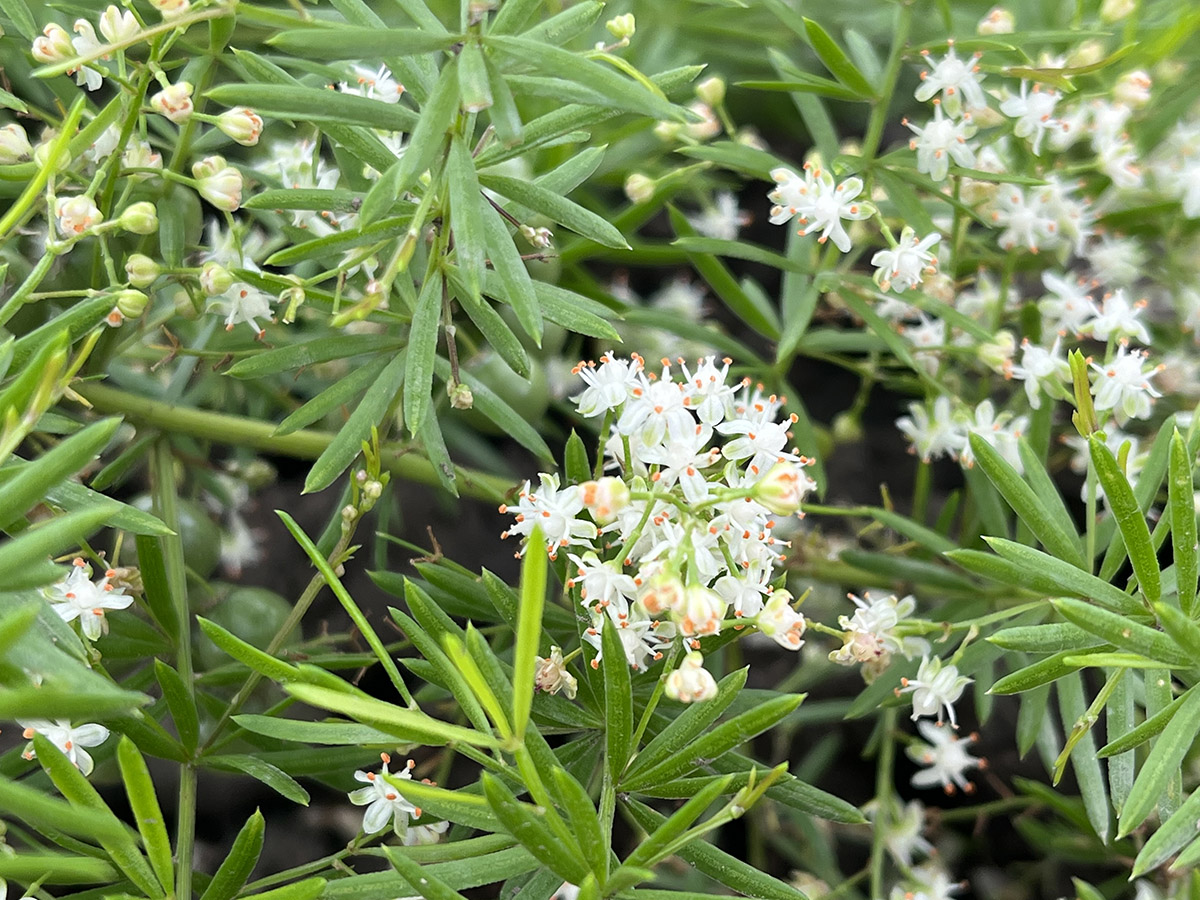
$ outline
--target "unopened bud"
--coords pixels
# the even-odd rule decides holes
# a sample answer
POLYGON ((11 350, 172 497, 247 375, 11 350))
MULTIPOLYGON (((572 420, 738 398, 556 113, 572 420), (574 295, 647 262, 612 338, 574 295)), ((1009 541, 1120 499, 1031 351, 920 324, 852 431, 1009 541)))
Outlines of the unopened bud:
POLYGON ((653 130, 654 135, 666 143, 670 143, 678 140, 680 135, 684 130, 684 126, 677 122, 664 120, 657 123, 653 130))
POLYGON ((118 292, 115 296, 116 303, 115 308, 119 310, 125 318, 138 318, 143 314, 149 301, 147 295, 141 291, 133 289, 125 289, 118 292))
POLYGON ((979 359, 990 368, 998 373, 1004 373, 1009 369, 1016 347, 1016 340, 1012 332, 1004 330, 997 333, 994 340, 980 345, 977 351, 979 359))
POLYGON ((252 110, 244 106, 231 109, 220 115, 216 122, 218 128, 235 142, 244 146, 253 146, 257 144, 263 129, 263 119, 252 110))
POLYGON ((656 182, 644 174, 635 172, 628 176, 624 184, 624 191, 628 199, 635 204, 647 203, 653 196, 656 188, 656 182))
POLYGON ((62 26, 55 23, 49 23, 43 30, 43 34, 34 40, 32 46, 32 54, 37 61, 46 64, 61 62, 73 58, 75 53, 69 34, 62 26))
POLYGON ((152 234, 158 230, 158 221, 157 212, 154 204, 148 201, 141 201, 131 205, 124 210, 117 221, 119 227, 131 233, 142 235, 152 234))
POLYGON ((650 616, 656 616, 667 611, 682 609, 686 590, 678 575, 673 572, 664 571, 657 573, 647 580, 638 595, 638 601, 650 616))
POLYGON ((194 109, 192 98, 193 87, 189 82, 181 81, 166 87, 151 97, 150 104, 153 110, 176 124, 181 124, 185 122, 192 116, 194 109))
POLYGON ((787 460, 780 460, 773 465, 755 487, 754 499, 771 512, 778 515, 791 515, 799 512, 805 494, 816 487, 815 482, 805 474, 801 467, 787 460))
POLYGON ((151 258, 143 254, 134 253, 127 258, 125 269, 129 282, 136 287, 143 288, 148 286, 157 278, 161 271, 161 267, 151 258))
POLYGON ((605 27, 613 36, 619 40, 628 40, 634 36, 636 29, 636 23, 635 16, 631 13, 626 13, 615 17, 605 23, 605 27))
POLYGON ((977 34, 984 35, 1009 34, 1015 30, 1015 18, 1012 12, 1000 5, 992 8, 979 22, 977 26, 977 34))
POLYGON ((115 5, 109 5, 101 15, 99 21, 99 31, 110 44, 133 39, 140 33, 140 27, 132 12, 127 10, 123 11, 115 5))
POLYGON ((699 84, 695 90, 696 96, 704 103, 710 106, 717 106, 724 101, 726 94, 726 84, 724 80, 715 76, 707 79, 699 84))
POLYGON ((1072 67, 1084 67, 1094 65, 1104 58, 1106 50, 1103 44, 1096 40, 1089 40, 1080 43, 1067 57, 1067 66, 1072 67))
POLYGON ((446 385, 452 408, 462 410, 472 409, 474 400, 473 394, 468 385, 459 382, 446 385))
POLYGON ((1142 108, 1149 102, 1152 83, 1151 77, 1144 70, 1136 70, 1123 75, 1114 86, 1113 91, 1114 99, 1132 108, 1142 108))
POLYGON ((20 125, 13 123, 0 128, 0 164, 14 164, 30 157, 33 151, 26 132, 20 125))
POLYGON ((160 12, 165 21, 177 18, 186 13, 190 7, 190 0, 150 0, 151 5, 160 12))
POLYGON ((548 228, 542 227, 536 228, 526 225, 521 225, 519 230, 522 235, 531 245, 540 249, 545 249, 552 246, 553 234, 548 228))
POLYGON ((222 295, 231 289, 234 282, 233 276, 226 268, 215 262, 209 262, 203 266, 199 279, 201 287, 206 296, 213 297, 222 295))
POLYGON ((79 236, 83 234, 89 229, 100 223, 102 217, 100 212, 89 197, 85 195, 81 195, 68 198, 59 198, 56 202, 56 213, 59 231, 65 236, 79 236))
POLYGON ((700 121, 690 122, 684 126, 685 133, 691 138, 698 141, 703 141, 713 138, 721 132, 722 126, 718 118, 707 103, 698 101, 688 105, 688 109, 700 117, 700 121))
POLYGON ((1136 0, 1103 0, 1100 10, 1100 17, 1103 22, 1110 24, 1122 20, 1131 14, 1136 7, 1136 0))
POLYGON ((862 440, 864 436, 864 430, 860 418, 848 412, 842 412, 835 417, 831 425, 831 432, 835 443, 854 443, 862 440))
POLYGON ((198 181, 198 189, 201 196, 214 206, 226 212, 232 212, 238 209, 241 204, 243 177, 238 170, 228 165, 222 156, 210 156, 194 164, 192 168, 193 175, 198 181))
POLYGON ((717 685, 715 679, 703 666, 703 655, 698 651, 692 651, 686 654, 678 669, 668 675, 664 684, 664 693, 671 699, 685 703, 704 701, 715 697, 717 693, 717 685))

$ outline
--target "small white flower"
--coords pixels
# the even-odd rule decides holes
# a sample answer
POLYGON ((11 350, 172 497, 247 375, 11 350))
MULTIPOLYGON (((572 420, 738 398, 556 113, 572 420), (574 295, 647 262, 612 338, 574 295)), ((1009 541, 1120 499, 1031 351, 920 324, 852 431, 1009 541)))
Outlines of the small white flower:
MULTIPOLYGON (((148 142, 133 137, 122 155, 122 164, 127 169, 141 168, 162 169, 162 159, 160 154, 154 151, 148 142)), ((142 180, 150 176, 144 173, 131 173, 127 177, 136 180, 142 180)))
POLYGON ((1004 229, 998 239, 999 245, 1008 251, 1021 246, 1036 254, 1044 247, 1056 245, 1058 238, 1058 224, 1045 207, 1036 197, 1030 199, 1019 185, 1001 185, 996 197, 992 212, 992 220, 1004 229))
POLYGON ((390 756, 381 753, 382 765, 380 772, 354 771, 355 781, 365 782, 366 786, 349 793, 348 798, 356 806, 366 805, 362 826, 364 833, 371 835, 380 832, 391 822, 397 836, 403 837, 408 829, 410 817, 415 819, 421 817, 421 810, 405 799, 389 778, 410 780, 413 763, 410 759, 406 768, 398 773, 389 773, 390 756))
POLYGON ((85 195, 80 195, 67 198, 59 198, 56 202, 56 214, 59 232, 65 236, 70 237, 82 235, 89 229, 100 223, 102 219, 102 215, 91 199, 85 195))
POLYGON ((685 703, 700 702, 713 698, 717 692, 717 685, 715 679, 703 666, 703 655, 698 651, 691 651, 685 655, 678 669, 672 672, 666 677, 664 691, 669 698, 685 703))
POLYGON ((731 191, 721 191, 715 195, 713 204, 709 206, 700 214, 687 217, 690 223, 700 235, 720 240, 732 241, 737 239, 740 228, 750 222, 749 214, 738 208, 737 199, 731 191))
POLYGON ((957 121, 943 117, 941 103, 935 106, 934 118, 923 127, 917 126, 904 118, 903 123, 918 136, 909 143, 910 149, 916 151, 918 171, 928 174, 932 180, 940 182, 947 178, 950 161, 963 168, 972 168, 975 163, 975 153, 968 141, 977 131, 971 123, 969 115, 957 121))
POLYGON ((562 693, 569 699, 574 699, 577 691, 577 679, 568 671, 560 647, 552 646, 549 658, 536 657, 535 682, 535 688, 550 694, 562 693))
POLYGON ((901 678, 901 688, 896 689, 896 695, 913 692, 913 713, 911 717, 914 721, 923 716, 937 716, 940 724, 943 708, 953 728, 957 729, 957 724, 953 704, 959 700, 966 686, 973 680, 959 674, 955 665, 944 665, 939 657, 924 657, 921 662, 915 679, 901 678))
POLYGON ((912 442, 912 450, 926 463, 943 455, 958 456, 965 442, 965 432, 953 416, 950 398, 942 394, 934 402, 931 408, 919 403, 910 403, 910 415, 897 420, 896 425, 912 442))
POLYGON ((1162 368, 1157 367, 1145 372, 1144 364, 1148 354, 1145 350, 1131 350, 1123 343, 1118 349, 1117 356, 1105 365, 1093 362, 1090 367, 1097 373, 1093 381, 1094 401, 1097 411, 1113 410, 1117 423, 1123 425, 1131 418, 1144 419, 1149 418, 1153 400, 1162 395, 1148 383, 1162 368))
MULTIPOLYGON (((519 535, 528 536, 536 525, 540 527, 547 551, 554 559, 559 548, 596 538, 597 526, 578 517, 584 505, 578 485, 570 485, 560 489, 558 476, 543 473, 539 475, 540 489, 534 494, 528 481, 523 485, 516 508, 501 505, 501 514, 512 512, 517 521, 501 536, 519 535)), ((526 552, 524 546, 520 553, 526 552)))
POLYGON ((176 124, 181 124, 187 121, 193 115, 194 109, 192 98, 193 87, 189 82, 182 81, 166 86, 151 97, 150 104, 153 110, 176 124))
POLYGON ((1148 261, 1146 252, 1134 237, 1130 237, 1106 234, 1090 245, 1083 255, 1091 266, 1097 281, 1108 288, 1128 287, 1144 275, 1148 261))
POLYGON ((1010 365, 1007 372, 1010 377, 1023 381, 1030 405, 1034 409, 1040 409, 1043 389, 1055 396, 1059 395, 1052 387, 1067 383, 1071 380, 1070 365, 1060 354, 1061 337, 1057 337, 1049 350, 1033 344, 1026 337, 1022 342, 1022 357, 1020 365, 1010 365))
POLYGON ((383 101, 390 104, 398 103, 405 90, 405 86, 397 81, 387 66, 380 66, 376 71, 360 65, 354 65, 352 81, 340 83, 341 92, 383 101))
POLYGON ((44 27, 42 35, 34 39, 32 46, 32 56, 39 62, 45 64, 51 64, 65 61, 71 59, 76 55, 69 35, 61 25, 51 22, 44 27))
POLYGON ((619 408, 632 396, 639 383, 638 377, 643 367, 643 360, 636 356, 627 361, 618 359, 609 351, 602 356, 600 364, 580 362, 572 371, 583 379, 588 388, 574 398, 579 413, 586 417, 595 417, 619 408))
POLYGON ((804 643, 802 639, 806 629, 806 623, 804 617, 792 608, 793 597, 787 590, 779 589, 772 593, 755 621, 760 631, 774 640, 782 647, 789 650, 799 650, 804 643))
POLYGON ((877 672, 887 667, 893 654, 900 653, 908 660, 917 654, 926 655, 930 649, 927 640, 912 635, 902 636, 897 633, 900 622, 915 612, 916 600, 911 594, 899 600, 894 594, 876 599, 867 591, 861 599, 852 593, 847 596, 858 607, 852 617, 840 616, 838 622, 844 631, 843 646, 829 655, 830 660, 843 665, 852 665, 857 662, 871 665, 877 672))
POLYGON ((1094 285, 1072 274, 1060 275, 1047 271, 1042 273, 1042 281, 1049 294, 1039 301, 1038 307, 1043 317, 1043 331, 1063 336, 1070 335, 1081 336, 1085 325, 1099 312, 1090 295, 1094 285))
POLYGON ((207 310, 225 314, 226 331, 230 331, 238 324, 244 322, 250 325, 260 339, 265 335, 265 330, 257 322, 258 318, 271 319, 271 304, 276 300, 272 296, 244 282, 235 282, 225 293, 210 300, 207 310))
POLYGON ((694 373, 690 371, 686 363, 680 363, 684 376, 684 404, 696 413, 701 423, 714 427, 734 413, 735 388, 726 382, 732 360, 724 357, 721 368, 717 368, 715 355, 701 359, 694 373))
POLYGON ((190 7, 190 0, 150 0, 150 4, 159 11, 165 21, 177 18, 186 13, 190 7))
POLYGON ((714 590, 698 584, 685 586, 681 605, 673 611, 680 633, 687 637, 719 634, 726 608, 725 599, 714 590))
POLYGON ((974 465, 975 459, 967 437, 971 434, 976 434, 996 450, 1011 465, 1019 472, 1023 471, 1023 465, 1020 459, 1017 444, 1017 439, 1028 425, 1028 419, 1023 416, 1014 418, 1013 414, 1005 409, 997 413, 991 400, 983 400, 975 409, 972 415, 964 420, 965 433, 963 446, 960 455, 960 460, 968 469, 974 465))
POLYGON ((1041 84, 1036 84, 1029 90, 1028 82, 1022 81, 1019 95, 1011 96, 1000 105, 1001 112, 1010 117, 1018 119, 1013 129, 1017 137, 1032 138, 1031 149, 1035 156, 1040 154, 1041 143, 1046 133, 1058 125, 1054 115, 1055 107, 1061 95, 1055 90, 1043 90, 1041 84))
POLYGON ((1150 337, 1144 324, 1137 318, 1148 303, 1144 299, 1130 304, 1123 289, 1119 289, 1103 297, 1100 311, 1087 324, 1084 330, 1090 333, 1097 341, 1106 341, 1112 338, 1130 337, 1136 339, 1143 343, 1150 343, 1150 337))
MULTIPOLYGON (((83 56, 92 54, 102 46, 96 36, 94 28, 90 22, 83 18, 76 20, 73 28, 77 36, 70 40, 76 55, 83 56)), ((84 66, 76 74, 76 81, 79 86, 86 86, 87 91, 95 91, 103 85, 103 73, 95 68, 84 66)))
POLYGON ((970 794, 974 787, 965 776, 966 771, 973 768, 981 768, 983 761, 970 755, 966 750, 975 739, 975 735, 959 738, 952 730, 926 720, 918 721, 917 728, 929 743, 915 742, 906 749, 908 756, 917 764, 928 767, 915 773, 911 780, 913 787, 926 788, 941 785, 946 794, 953 794, 956 788, 970 794))
MULTIPOLYGON (((915 98, 922 103, 931 100, 938 94, 942 94, 942 105, 950 116, 956 117, 961 113, 964 99, 969 109, 986 107, 986 100, 980 83, 982 79, 977 61, 981 54, 967 60, 959 60, 951 42, 946 55, 939 61, 933 64, 932 70, 923 70, 920 74, 922 82, 915 93, 915 98)), ((928 62, 929 52, 923 50, 922 54, 928 62)))
POLYGON ((867 201, 857 199, 863 190, 863 180, 854 176, 837 185, 829 171, 816 170, 815 190, 810 192, 809 202, 799 208, 800 222, 804 226, 798 233, 801 237, 819 230, 818 242, 823 244, 830 238, 842 253, 849 252, 852 245, 850 237, 842 224, 842 220, 863 220, 874 214, 874 206, 867 201))
POLYGON ((140 27, 131 11, 127 10, 122 11, 119 7, 110 4, 101 15, 99 21, 99 28, 100 32, 107 42, 112 43, 133 39, 140 33, 140 27))
MULTIPOLYGON (((110 731, 103 726, 96 724, 85 724, 73 727, 68 720, 24 720, 17 723, 24 729, 23 736, 28 739, 32 738, 35 732, 41 734, 58 748, 84 776, 90 775, 94 767, 94 761, 85 748, 99 746, 108 738, 110 731)), ((22 754, 25 759, 33 759, 36 755, 30 743, 22 754)))
POLYGON ((940 234, 934 232, 920 239, 911 227, 905 225, 896 248, 876 251, 870 263, 878 268, 873 279, 885 291, 892 289, 901 292, 921 284, 925 274, 934 274, 937 270, 937 259, 930 251, 940 240, 940 234))
POLYGON ((94 163, 102 161, 114 152, 120 141, 121 129, 115 123, 104 130, 84 153, 85 158, 94 163))
POLYGON ((79 618, 83 632, 89 640, 96 641, 106 629, 105 610, 122 610, 133 604, 133 597, 127 595, 120 589, 115 588, 108 582, 116 573, 111 568, 99 582, 93 583, 90 578, 90 570, 81 558, 77 558, 70 573, 62 580, 46 589, 45 594, 55 612, 67 623, 79 618))

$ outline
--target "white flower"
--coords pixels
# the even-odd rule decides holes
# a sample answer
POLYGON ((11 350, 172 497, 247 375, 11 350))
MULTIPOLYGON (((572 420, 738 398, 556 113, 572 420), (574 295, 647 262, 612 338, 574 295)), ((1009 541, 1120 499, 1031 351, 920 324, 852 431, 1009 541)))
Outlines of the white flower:
POLYGON ((929 650, 928 642, 916 636, 901 636, 896 633, 901 620, 911 615, 916 609, 916 600, 911 594, 899 600, 894 594, 875 599, 867 591, 862 599, 853 594, 846 595, 858 607, 852 617, 840 616, 838 620, 840 627, 844 629, 843 646, 829 655, 830 660, 843 665, 851 665, 857 662, 872 665, 877 671, 887 667, 894 653, 900 653, 909 659, 918 653, 927 654, 929 650))
POLYGON ((871 820, 875 827, 883 829, 885 845, 897 863, 906 869, 912 867, 915 852, 928 856, 936 852, 933 846, 922 834, 926 825, 925 807, 920 801, 912 800, 902 806, 897 799, 892 798, 887 805, 889 814, 881 818, 879 814, 879 804, 873 800, 863 807, 864 814, 871 820))
POLYGON ((99 21, 99 30, 107 42, 113 43, 132 39, 140 32, 140 28, 131 11, 127 10, 123 11, 115 5, 110 4, 101 15, 99 21))
MULTIPOLYGON (((94 747, 103 743, 109 736, 109 729, 97 724, 85 724, 73 727, 68 720, 23 720, 18 723, 23 729, 23 736, 28 739, 33 737, 34 733, 39 733, 56 746, 84 776, 90 775, 94 767, 94 761, 84 748, 94 747)), ((36 755, 30 743, 22 754, 25 759, 33 759, 36 755)))
POLYGON ((150 105, 155 111, 177 124, 181 124, 185 122, 193 115, 194 109, 192 98, 193 86, 189 82, 181 81, 169 85, 153 95, 150 101, 150 105))
POLYGON ((1016 185, 1001 185, 994 203, 992 214, 993 222, 1005 228, 998 239, 999 245, 1007 251, 1021 245, 1036 255, 1043 246, 1056 245, 1058 225, 1043 203, 1036 198, 1030 200, 1023 189, 1016 185))
POLYGON ((121 130, 118 125, 114 124, 104 130, 84 153, 85 158, 94 163, 102 161, 114 152, 120 141, 121 130))
POLYGON ((779 589, 771 593, 763 609, 755 619, 756 625, 762 633, 773 639, 786 650, 799 650, 803 643, 802 637, 806 629, 806 623, 804 617, 792 608, 793 597, 787 590, 779 589))
POLYGON ((1043 284, 1050 293, 1038 302, 1038 307, 1043 317, 1043 332, 1056 332, 1060 336, 1071 334, 1077 336, 1081 335, 1085 326, 1099 312, 1090 295, 1094 285, 1079 277, 1069 274, 1061 276, 1046 270, 1041 276, 1043 284))
MULTIPOLYGON (((949 116, 959 116, 964 99, 969 109, 986 107, 986 101, 981 85, 982 76, 977 62, 979 55, 969 60, 961 60, 957 57, 951 41, 946 56, 934 64, 932 70, 923 70, 920 74, 922 83, 915 92, 915 98, 922 102, 929 101, 940 92, 942 96, 942 104, 949 116)), ((922 55, 929 61, 929 51, 922 51, 922 55)))
POLYGON ((1148 303, 1144 299, 1131 304, 1122 289, 1104 296, 1100 312, 1089 322, 1084 330, 1090 333, 1096 340, 1106 341, 1113 337, 1117 338, 1126 337, 1135 338, 1143 343, 1150 343, 1150 337, 1143 323, 1138 320, 1138 316, 1148 303))
MULTIPOLYGON (((122 156, 122 164, 126 169, 143 168, 162 169, 162 159, 160 154, 154 151, 148 142, 132 137, 122 156)), ((133 173, 126 176, 134 180, 142 180, 150 176, 143 173, 133 173)))
POLYGON ((699 584, 692 584, 685 587, 681 604, 673 612, 681 634, 690 637, 719 633, 726 608, 725 599, 715 591, 699 584))
POLYGON ((788 460, 782 460, 775 463, 755 486, 754 498, 771 512, 780 515, 791 515, 800 514, 801 504, 805 495, 817 487, 816 482, 807 476, 801 467, 788 460))
POLYGON ((391 822, 397 836, 403 837, 407 831, 410 817, 419 818, 422 811, 405 799, 389 778, 409 780, 414 763, 410 760, 403 772, 391 774, 388 770, 390 756, 381 753, 382 765, 380 773, 359 770, 354 772, 355 781, 365 782, 366 786, 349 793, 348 798, 356 806, 366 805, 362 826, 364 833, 371 835, 380 832, 391 822))
POLYGON ((257 318, 271 318, 271 304, 275 301, 272 296, 244 282, 235 282, 225 293, 210 300, 207 310, 225 314, 226 331, 230 331, 238 324, 243 322, 248 323, 260 339, 265 335, 265 330, 258 325, 257 318))
POLYGON ((217 118, 216 124, 221 131, 237 143, 244 146, 253 146, 257 144, 263 129, 263 119, 249 107, 239 106, 226 111, 217 118))
POLYGON ((878 268, 873 278, 884 292, 893 288, 900 292, 921 284, 923 274, 934 274, 937 270, 937 259, 930 251, 940 240, 940 234, 934 232, 920 239, 911 227, 905 225, 896 248, 876 251, 870 263, 878 268))
POLYGON ((657 444, 668 435, 679 437, 695 430, 695 421, 684 403, 684 390, 682 385, 673 381, 665 361, 659 379, 652 380, 643 372, 637 373, 637 381, 617 423, 617 429, 622 435, 637 436, 646 447, 657 444))
POLYGON ((745 569, 743 574, 724 574, 714 583, 713 588, 732 608, 735 617, 755 616, 762 610, 765 598, 771 593, 770 582, 772 574, 772 564, 761 559, 756 559, 745 569))
POLYGON ((688 221, 700 235, 720 240, 732 241, 737 239, 740 228, 750 222, 749 214, 738 208, 736 195, 729 191, 721 191, 715 195, 713 204, 707 207, 698 215, 688 217, 688 221))
POLYGON ((700 361, 694 373, 690 372, 686 363, 680 363, 684 376, 684 404, 696 413, 701 423, 714 426, 734 413, 735 388, 726 382, 732 360, 724 357, 722 367, 717 369, 715 356, 708 356, 700 361))
MULTIPOLYGON (((597 533, 596 526, 578 517, 583 508, 583 500, 578 485, 569 485, 560 490, 558 476, 543 473, 539 475, 540 489, 534 494, 530 489, 530 482, 525 481, 516 507, 500 506, 502 515, 511 511, 517 520, 502 536, 519 535, 528 536, 536 525, 540 527, 550 558, 556 558, 558 548, 594 539, 597 533)), ((524 546, 520 553, 526 552, 524 546)))
POLYGON ((8 165, 15 164, 30 157, 33 151, 26 132, 24 128, 18 124, 11 123, 0 128, 0 164, 8 165))
MULTIPOLYGON (((90 22, 83 18, 76 20, 73 28, 77 36, 70 40, 76 55, 81 56, 90 55, 102 46, 96 36, 94 28, 90 22)), ((81 86, 86 86, 87 91, 95 91, 103 85, 103 73, 96 69, 84 66, 76 74, 76 83, 81 86)))
POLYGON ((678 669, 672 672, 666 677, 664 691, 669 698, 685 703, 699 702, 713 698, 717 692, 717 685, 715 679, 703 666, 703 655, 698 651, 691 651, 685 655, 678 669))
POLYGON ((1088 247, 1083 255, 1088 260, 1099 283, 1107 287, 1130 286, 1146 272, 1147 255, 1135 238, 1111 235, 1105 235, 1088 247))
POLYGON ((616 520, 617 515, 630 504, 630 492, 628 486, 619 478, 608 476, 583 482, 580 486, 583 503, 597 523, 606 525, 616 520))
POLYGON ((863 190, 863 181, 857 177, 849 178, 837 185, 829 171, 817 170, 813 190, 809 192, 808 202, 798 208, 800 221, 804 226, 797 234, 804 236, 817 230, 821 232, 817 242, 824 244, 830 238, 842 253, 849 252, 852 246, 851 239, 842 224, 842 220, 860 220, 868 218, 874 213, 874 206, 867 201, 857 199, 863 190))
POLYGON ((56 213, 58 228, 63 235, 69 237, 82 235, 89 229, 100 223, 102 215, 89 196, 83 195, 78 195, 68 198, 58 198, 56 202, 56 213))
POLYGON ((1030 92, 1027 81, 1022 81, 1019 95, 1011 96, 1000 105, 1001 112, 1010 117, 1018 119, 1013 129, 1017 137, 1032 138, 1031 148, 1034 155, 1040 155, 1041 143, 1045 134, 1058 124, 1054 116, 1054 109, 1061 95, 1055 90, 1043 90, 1041 84, 1035 84, 1030 92))
POLYGON ((1017 444, 1017 439, 1029 424, 1026 417, 1015 417, 1007 410, 997 413, 991 400, 983 400, 976 408, 972 416, 965 421, 964 443, 960 455, 960 461, 969 468, 974 465, 975 459, 967 435, 976 434, 999 452, 1002 457, 1019 472, 1023 471, 1023 465, 1020 459, 1017 444))
POLYGON ((108 583, 116 573, 110 568, 99 582, 93 583, 90 579, 90 570, 81 558, 77 558, 70 573, 62 580, 46 589, 45 594, 55 612, 67 623, 80 618, 82 630, 89 640, 96 641, 106 629, 105 609, 121 610, 129 607, 134 599, 108 583))
POLYGON ((897 420, 896 425, 912 442, 912 449, 925 463, 944 455, 957 456, 962 450, 965 440, 964 430, 953 417, 950 398, 942 394, 934 402, 930 408, 923 404, 913 403, 909 405, 910 415, 897 420))
MULTIPOLYGON (((617 623, 617 632, 628 663, 634 670, 641 670, 649 659, 657 660, 662 658, 662 651, 672 643, 677 633, 673 622, 652 619, 639 612, 635 606, 627 619, 617 623)), ((592 626, 584 631, 584 639, 598 651, 591 664, 594 669, 599 667, 602 656, 602 618, 594 617, 592 626)))
POLYGON ((354 65, 353 70, 352 83, 342 81, 339 85, 342 93, 352 94, 382 101, 391 104, 397 103, 405 90, 405 86, 397 81, 387 66, 380 66, 376 71, 360 65, 354 65))
POLYGON ((952 882, 946 872, 936 863, 927 863, 914 869, 909 873, 910 877, 907 887, 899 886, 894 887, 889 900, 948 900, 965 888, 966 882, 952 882))
POLYGON ((1093 382, 1095 408, 1099 411, 1113 410, 1118 424, 1124 425, 1130 418, 1149 419, 1153 399, 1161 397, 1161 393, 1154 389, 1148 381, 1162 368, 1157 367, 1145 372, 1143 366, 1148 354, 1145 350, 1130 350, 1123 343, 1118 349, 1117 356, 1105 365, 1093 362, 1090 367, 1098 373, 1093 382))
POLYGON ((594 609, 597 614, 615 603, 619 614, 627 614, 629 604, 638 593, 638 587, 633 577, 623 571, 620 563, 615 560, 601 562, 594 552, 588 551, 582 557, 569 553, 568 558, 576 565, 576 573, 567 582, 568 587, 580 586, 583 605, 594 609))
POLYGON ((932 180, 940 182, 947 178, 950 161, 961 167, 972 168, 975 162, 975 151, 967 142, 977 131, 971 123, 969 115, 958 121, 944 118, 940 102, 935 107, 934 117, 922 128, 911 123, 907 118, 902 122, 918 136, 909 143, 910 149, 916 151, 918 171, 928 174, 932 180))
POLYGON ((560 647, 552 646, 549 658, 536 657, 535 682, 535 688, 550 694, 562 693, 569 699, 574 699, 577 691, 577 680, 568 672, 560 647))
POLYGON ((897 695, 912 692, 913 712, 911 717, 914 721, 923 716, 937 716, 940 724, 943 708, 953 728, 957 728, 957 724, 953 704, 959 700, 966 685, 971 683, 972 679, 959 675, 957 667, 953 665, 944 665, 939 657, 924 657, 921 662, 915 679, 901 678, 902 688, 895 689, 897 695))
POLYGON ((1125 74, 1118 79, 1113 89, 1113 98, 1119 102, 1135 108, 1145 106, 1150 100, 1150 92, 1152 85, 1152 78, 1143 70, 1135 70, 1125 74))
POLYGON ((960 739, 952 730, 926 720, 918 721, 917 728, 929 743, 915 742, 907 747, 906 752, 912 760, 920 765, 929 767, 915 773, 911 780, 913 787, 926 788, 941 785, 946 794, 953 794, 957 788, 969 793, 973 791, 973 785, 964 777, 967 770, 981 767, 982 760, 970 756, 966 749, 975 739, 974 735, 960 739))
POLYGON ((580 414, 586 417, 595 417, 619 408, 632 396, 639 383, 638 377, 643 367, 643 360, 635 355, 629 361, 618 359, 610 351, 603 354, 599 367, 591 362, 580 362, 572 371, 580 376, 588 387, 574 399, 580 414))
MULTIPOLYGON (((1010 365, 1006 374, 1013 378, 1023 381, 1030 405, 1034 409, 1040 409, 1042 397, 1042 389, 1047 385, 1061 385, 1070 381, 1071 376, 1069 363, 1060 354, 1061 337, 1057 337, 1049 350, 1033 344, 1026 337, 1022 342, 1022 356, 1020 365, 1010 365)), ((1057 395, 1051 387, 1047 392, 1057 395)))

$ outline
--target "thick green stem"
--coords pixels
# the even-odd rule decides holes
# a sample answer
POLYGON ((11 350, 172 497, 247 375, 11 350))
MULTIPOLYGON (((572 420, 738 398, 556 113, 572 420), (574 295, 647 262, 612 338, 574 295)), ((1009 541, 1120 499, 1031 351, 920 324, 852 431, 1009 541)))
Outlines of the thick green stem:
POLYGON ((894 708, 883 711, 877 764, 875 800, 876 809, 870 858, 870 897, 883 897, 884 858, 886 850, 886 839, 887 829, 890 824, 890 811, 893 791, 895 744, 892 734, 896 726, 897 712, 894 708))

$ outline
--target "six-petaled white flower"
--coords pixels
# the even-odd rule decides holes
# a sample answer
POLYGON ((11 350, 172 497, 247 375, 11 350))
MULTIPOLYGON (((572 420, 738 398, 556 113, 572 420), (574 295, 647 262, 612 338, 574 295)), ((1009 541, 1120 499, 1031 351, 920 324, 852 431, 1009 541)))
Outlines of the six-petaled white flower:
POLYGON ((965 687, 973 681, 969 677, 960 676, 956 665, 944 664, 939 657, 926 657, 921 660, 916 679, 901 678, 902 687, 896 689, 896 694, 912 693, 913 713, 911 717, 914 721, 924 716, 936 716, 940 724, 944 710, 953 728, 958 728, 953 704, 959 700, 965 687))
MULTIPOLYGON (((94 767, 94 761, 85 748, 100 746, 108 738, 110 733, 108 729, 98 724, 87 724, 72 726, 69 721, 61 720, 52 721, 44 720, 22 720, 17 723, 23 728, 23 736, 30 740, 35 733, 40 734, 56 746, 84 776, 90 775, 94 767)), ((33 759, 36 755, 31 742, 22 754, 25 759, 33 759)))
POLYGON ((926 788, 940 785, 947 794, 953 794, 957 788, 971 794, 974 788, 964 774, 971 768, 983 768, 983 761, 970 755, 966 750, 976 739, 975 735, 960 738, 952 730, 926 720, 920 720, 916 726, 928 743, 916 741, 907 748, 907 753, 914 762, 927 767, 915 773, 910 781, 914 787, 926 788))
POLYGON ((79 618, 83 634, 90 640, 96 641, 106 629, 105 610, 120 610, 128 608, 133 602, 133 598, 108 582, 116 574, 114 570, 109 569, 101 580, 95 583, 91 581, 89 568, 81 558, 77 558, 70 573, 63 579, 45 590, 45 594, 55 612, 67 623, 79 618))
MULTIPOLYGON (((915 93, 915 98, 922 102, 929 101, 940 93, 943 107, 950 116, 957 117, 961 113, 964 100, 969 110, 986 107, 986 101, 981 84, 982 77, 978 63, 979 54, 966 60, 959 59, 951 43, 946 54, 941 60, 933 64, 932 69, 923 70, 920 74, 922 82, 915 93)), ((924 50, 921 54, 928 60, 930 54, 924 50)))

